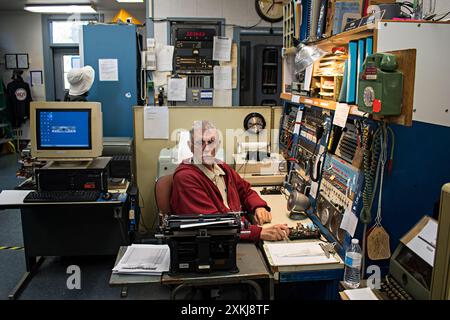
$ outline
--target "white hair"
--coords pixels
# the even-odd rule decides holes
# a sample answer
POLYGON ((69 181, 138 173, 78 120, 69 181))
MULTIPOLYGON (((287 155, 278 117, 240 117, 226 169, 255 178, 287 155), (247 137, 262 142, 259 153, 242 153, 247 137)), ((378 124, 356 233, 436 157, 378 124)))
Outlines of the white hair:
POLYGON ((213 123, 207 120, 196 120, 198 121, 194 121, 194 123, 190 131, 190 140, 193 144, 194 140, 194 138, 195 132, 203 134, 204 132, 208 130, 213 129, 217 130, 213 123))

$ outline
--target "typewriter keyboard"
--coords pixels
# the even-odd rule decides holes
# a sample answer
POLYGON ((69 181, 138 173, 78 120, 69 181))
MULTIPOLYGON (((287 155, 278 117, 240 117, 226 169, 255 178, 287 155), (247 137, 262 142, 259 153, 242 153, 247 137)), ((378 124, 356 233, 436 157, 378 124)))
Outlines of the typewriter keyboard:
POLYGON ((381 283, 381 286, 380 291, 387 295, 391 300, 413 300, 413 298, 399 285, 397 281, 395 281, 393 277, 388 275, 381 283))

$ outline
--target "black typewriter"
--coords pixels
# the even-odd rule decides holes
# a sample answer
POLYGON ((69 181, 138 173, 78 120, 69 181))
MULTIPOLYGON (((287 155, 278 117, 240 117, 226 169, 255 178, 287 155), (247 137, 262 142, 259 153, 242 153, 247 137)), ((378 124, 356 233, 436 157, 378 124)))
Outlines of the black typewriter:
POLYGON ((163 235, 170 248, 171 261, 169 274, 196 272, 205 272, 220 271, 239 272, 236 262, 236 248, 240 237, 241 229, 241 212, 236 213, 197 215, 171 215, 165 218, 163 222, 162 229, 163 235))

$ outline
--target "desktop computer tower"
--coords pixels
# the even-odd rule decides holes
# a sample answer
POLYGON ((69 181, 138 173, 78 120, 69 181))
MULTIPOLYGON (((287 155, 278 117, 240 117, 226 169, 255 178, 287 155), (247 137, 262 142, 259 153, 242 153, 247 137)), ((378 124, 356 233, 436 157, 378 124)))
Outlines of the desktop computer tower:
POLYGON ((128 137, 103 137, 103 151, 102 155, 107 156, 112 158, 110 164, 110 178, 124 178, 132 182, 132 180, 134 169, 133 153, 134 155, 133 146, 133 139, 128 137))
POLYGON ((74 167, 59 165, 55 162, 51 162, 44 166, 45 167, 35 169, 36 186, 39 191, 56 191, 85 190, 92 190, 104 192, 108 192, 108 183, 111 157, 99 157, 91 161, 87 166, 74 167))

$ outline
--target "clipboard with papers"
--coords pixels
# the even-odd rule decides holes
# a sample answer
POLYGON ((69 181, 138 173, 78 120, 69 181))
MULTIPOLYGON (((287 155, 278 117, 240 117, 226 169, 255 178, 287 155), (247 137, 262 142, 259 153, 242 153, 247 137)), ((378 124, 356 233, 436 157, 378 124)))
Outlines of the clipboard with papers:
POLYGON ((329 265, 343 264, 338 254, 329 255, 327 256, 321 246, 321 241, 313 240, 315 241, 304 241, 276 242, 264 243, 263 247, 268 261, 273 271, 277 272, 290 271, 295 271, 298 269, 312 269, 319 268, 324 269, 324 266, 329 265))

